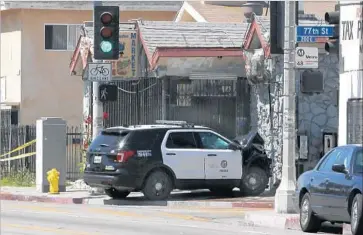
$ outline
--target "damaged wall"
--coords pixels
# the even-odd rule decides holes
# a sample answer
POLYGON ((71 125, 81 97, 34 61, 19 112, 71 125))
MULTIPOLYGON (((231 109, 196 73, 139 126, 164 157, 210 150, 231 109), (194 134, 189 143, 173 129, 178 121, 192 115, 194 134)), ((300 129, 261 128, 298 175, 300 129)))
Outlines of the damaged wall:
POLYGON ((282 158, 281 160, 282 152, 282 103, 283 81, 283 56, 273 58, 269 67, 271 74, 271 80, 265 83, 253 85, 251 85, 251 100, 250 104, 251 110, 251 128, 258 131, 265 140, 265 147, 268 155, 273 161, 274 183, 277 179, 281 179, 281 174, 282 158))
MULTIPOLYGON (((338 63, 338 59, 336 55, 330 55, 320 54, 319 69, 324 74, 324 92, 320 93, 310 94, 300 92, 300 75, 304 70, 296 71, 297 97, 298 104, 297 107, 298 116, 297 125, 297 132, 306 134, 308 137, 308 160, 303 162, 305 171, 314 167, 320 158, 323 144, 322 131, 337 132, 338 122, 338 109, 336 101, 336 92, 339 86, 338 80, 339 76, 338 63)), ((273 159, 274 165, 273 169, 274 175, 274 182, 281 179, 282 155, 282 142, 283 86, 283 55, 279 56, 274 56, 270 68, 271 74, 271 79, 269 83, 265 83, 251 85, 251 99, 250 103, 251 109, 251 128, 258 131, 265 140, 265 145, 268 155, 273 159), (270 93, 269 90, 269 85, 270 83, 270 93)), ((299 154, 298 148, 296 154, 299 154)))

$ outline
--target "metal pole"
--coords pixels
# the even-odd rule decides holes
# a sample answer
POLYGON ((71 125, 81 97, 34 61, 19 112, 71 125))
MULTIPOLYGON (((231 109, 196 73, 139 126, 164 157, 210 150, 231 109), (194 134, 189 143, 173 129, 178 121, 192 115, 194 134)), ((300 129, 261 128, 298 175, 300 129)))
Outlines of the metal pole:
POLYGON ((279 187, 277 190, 275 197, 275 211, 278 213, 295 213, 296 209, 294 205, 293 199, 295 192, 296 179, 295 170, 295 160, 296 122, 296 118, 295 114, 296 110, 295 97, 296 93, 294 64, 295 58, 295 15, 296 13, 295 2, 291 1, 285 1, 285 14, 284 47, 284 85, 283 108, 283 140, 282 179, 279 187))
MULTIPOLYGON (((93 139, 97 138, 96 137, 102 129, 103 125, 103 107, 102 102, 99 101, 98 93, 99 89, 99 82, 93 82, 93 101, 92 124, 93 122, 92 135, 93 139)), ((95 7, 96 6, 102 6, 102 1, 93 1, 95 7)), ((95 26, 95 19, 93 19, 93 23, 95 26)), ((100 61, 95 61, 98 62, 102 62, 100 61)))
POLYGON ((1 37, 2 33, 1 24, 1 8, 2 4, 0 2, 0 154, 2 154, 2 127, 3 129, 2 120, 2 101, 1 96, 2 98, 1 91, 2 90, 1 83, 1 78, 2 80, 1 71, 1 37))

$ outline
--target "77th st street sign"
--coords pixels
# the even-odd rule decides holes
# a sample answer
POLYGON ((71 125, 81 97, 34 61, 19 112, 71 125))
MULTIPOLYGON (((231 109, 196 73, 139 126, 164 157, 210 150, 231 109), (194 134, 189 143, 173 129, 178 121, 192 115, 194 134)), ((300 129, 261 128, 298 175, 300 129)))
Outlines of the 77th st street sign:
POLYGON ((95 62, 97 63, 88 63, 88 75, 87 80, 92 81, 97 81, 101 82, 103 81, 108 82, 106 81, 111 81, 112 77, 112 67, 111 63, 95 62))
POLYGON ((304 69, 305 68, 318 68, 319 66, 318 48, 312 47, 297 47, 295 53, 295 67, 298 68, 304 69))

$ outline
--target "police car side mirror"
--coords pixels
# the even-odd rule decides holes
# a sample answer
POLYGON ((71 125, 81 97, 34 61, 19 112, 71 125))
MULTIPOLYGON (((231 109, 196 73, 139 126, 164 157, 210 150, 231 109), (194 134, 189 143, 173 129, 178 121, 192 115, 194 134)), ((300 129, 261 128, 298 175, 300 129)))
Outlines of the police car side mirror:
POLYGON ((228 149, 235 151, 239 150, 240 149, 241 149, 239 146, 234 143, 230 143, 228 147, 228 149))

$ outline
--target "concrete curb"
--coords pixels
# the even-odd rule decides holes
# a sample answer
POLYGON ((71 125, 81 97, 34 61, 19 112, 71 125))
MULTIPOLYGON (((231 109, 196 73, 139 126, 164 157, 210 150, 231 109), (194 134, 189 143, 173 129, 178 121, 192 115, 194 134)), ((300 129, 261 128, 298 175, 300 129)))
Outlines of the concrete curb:
POLYGON ((207 200, 189 201, 191 200, 181 201, 155 201, 137 200, 133 199, 129 200, 121 200, 105 199, 104 196, 100 197, 66 197, 62 197, 58 195, 43 195, 39 196, 19 194, 8 193, 0 192, 0 200, 22 201, 33 202, 53 203, 64 204, 82 204, 105 205, 132 206, 164 206, 176 208, 181 207, 186 207, 221 208, 247 208, 264 209, 268 210, 273 208, 273 203, 266 201, 255 201, 239 202, 217 201, 213 201, 213 199, 207 200))
POLYGON ((351 226, 350 224, 343 224, 343 235, 352 235, 351 226))
POLYGON ((243 220, 238 223, 243 226, 260 227, 265 227, 281 229, 288 230, 301 230, 300 225, 299 219, 299 215, 298 214, 286 215, 264 215, 260 213, 247 213, 249 212, 245 213, 242 219, 243 220))

